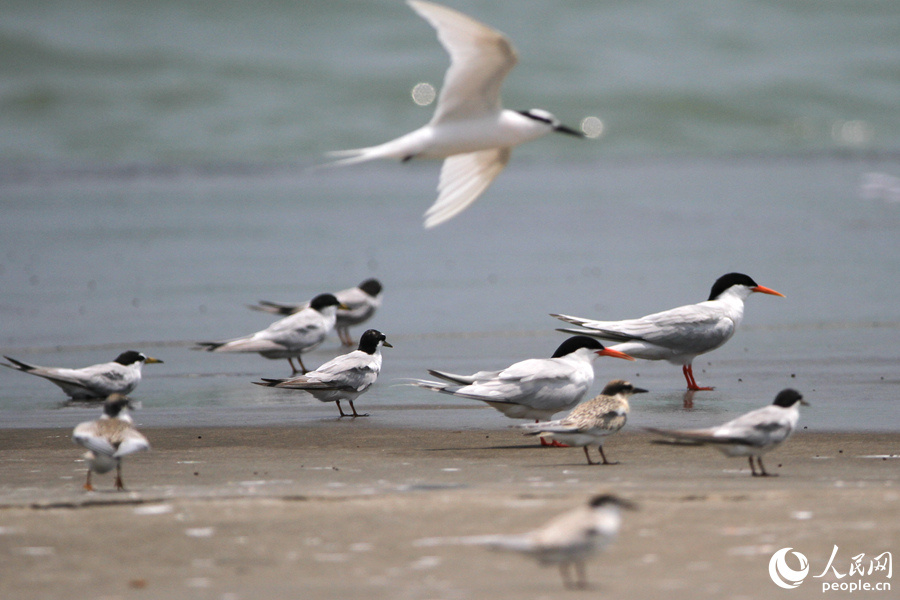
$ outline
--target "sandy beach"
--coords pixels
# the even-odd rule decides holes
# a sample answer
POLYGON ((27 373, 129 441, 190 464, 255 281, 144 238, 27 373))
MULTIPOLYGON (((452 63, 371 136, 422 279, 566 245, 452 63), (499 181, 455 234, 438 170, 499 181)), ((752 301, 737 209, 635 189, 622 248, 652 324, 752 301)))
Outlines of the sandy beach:
MULTIPOLYGON (((15 429, 0 434, 0 598, 357 598, 414 599, 606 597, 611 598, 794 598, 845 597, 847 592, 822 592, 823 583, 890 582, 882 573, 848 575, 854 557, 864 552, 863 565, 884 551, 897 552, 900 499, 900 434, 799 433, 764 460, 775 477, 751 478, 746 459, 726 459, 713 449, 657 444, 649 433, 625 430, 604 446, 613 466, 588 466, 579 448, 542 448, 515 430, 432 430, 383 427, 373 420, 327 419, 303 427, 147 428, 153 451, 128 458, 123 471, 128 492, 114 492, 112 476, 95 476, 96 492, 83 492, 84 465, 67 429, 15 429), (627 512, 619 541, 588 565, 589 590, 564 590, 555 568, 538 568, 524 557, 457 545, 416 546, 421 538, 525 531, 605 490, 636 502, 639 510, 627 512), (809 558, 809 577, 795 590, 780 590, 768 576, 771 554, 788 546, 809 558)), ((889 598, 892 592, 870 591, 864 597, 889 598)))

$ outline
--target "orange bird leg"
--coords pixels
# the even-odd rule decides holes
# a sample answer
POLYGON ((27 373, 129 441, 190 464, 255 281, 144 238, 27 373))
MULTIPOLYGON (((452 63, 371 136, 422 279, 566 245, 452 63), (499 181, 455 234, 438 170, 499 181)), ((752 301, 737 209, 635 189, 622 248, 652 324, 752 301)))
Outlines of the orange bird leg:
POLYGON ((683 366, 683 373, 685 378, 687 382, 688 390, 693 391, 710 391, 714 389, 713 387, 700 387, 697 383, 694 377, 692 369, 692 364, 688 364, 683 366))

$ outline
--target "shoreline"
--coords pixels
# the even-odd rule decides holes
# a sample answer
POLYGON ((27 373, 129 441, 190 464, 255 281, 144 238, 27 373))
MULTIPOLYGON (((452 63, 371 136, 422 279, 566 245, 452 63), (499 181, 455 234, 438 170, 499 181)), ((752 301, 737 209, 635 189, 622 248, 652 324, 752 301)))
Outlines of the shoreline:
MULTIPOLYGON (((900 433, 798 433, 763 459, 775 477, 751 478, 746 459, 728 459, 714 449, 654 444, 654 435, 630 429, 610 437, 604 447, 614 466, 587 466, 581 448, 542 448, 516 430, 451 430, 395 428, 346 419, 320 421, 309 427, 142 428, 154 450, 126 458, 123 474, 127 492, 113 492, 111 475, 94 476, 97 492, 83 492, 82 449, 70 442, 68 428, 0 430, 0 596, 22 598, 70 597, 271 598, 523 598, 586 597, 675 598, 768 598, 779 592, 766 570, 772 553, 787 546, 804 553, 810 562, 810 581, 790 593, 796 598, 821 598, 823 582, 847 581, 828 576, 812 580, 826 565, 834 545, 839 547, 835 565, 845 573, 853 555, 897 551, 900 499, 900 433), (639 510, 626 512, 619 541, 587 564, 589 590, 563 591, 556 569, 537 568, 528 558, 457 545, 418 547, 414 542, 424 538, 527 531, 599 492, 612 492, 636 503, 639 510)), ((872 592, 872 598, 888 598, 891 592, 872 592)))

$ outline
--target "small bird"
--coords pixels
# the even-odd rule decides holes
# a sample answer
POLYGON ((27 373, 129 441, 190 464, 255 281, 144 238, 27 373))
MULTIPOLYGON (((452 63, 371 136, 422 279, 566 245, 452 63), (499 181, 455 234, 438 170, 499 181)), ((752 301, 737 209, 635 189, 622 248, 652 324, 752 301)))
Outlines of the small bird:
POLYGON ((681 364, 689 391, 712 390, 712 387, 700 387, 695 380, 692 369, 692 362, 697 356, 711 351, 723 345, 732 337, 743 318, 744 302, 751 293, 757 292, 784 297, 781 293, 759 285, 749 276, 739 273, 729 273, 721 277, 714 283, 708 300, 697 304, 687 305, 635 319, 616 321, 599 321, 559 314, 550 315, 561 320, 580 326, 580 329, 570 328, 558 329, 562 332, 592 336, 617 343, 612 347, 637 358, 648 360, 665 360, 674 364, 681 364))
POLYGON ((103 415, 97 420, 82 423, 76 426, 73 432, 73 441, 89 450, 85 455, 88 468, 84 489, 90 491, 94 490, 91 480, 92 471, 102 475, 115 468, 116 472, 115 486, 117 490, 125 490, 121 474, 121 459, 126 455, 150 449, 149 441, 134 427, 132 419, 127 413, 129 398, 119 394, 111 394, 105 402, 103 415))
POLYGON ((293 373, 307 373, 302 361, 302 353, 310 351, 322 343, 329 332, 334 328, 336 320, 336 312, 342 305, 333 294, 327 293, 313 297, 309 307, 275 322, 265 329, 243 337, 217 342, 199 342, 195 349, 213 352, 231 352, 258 353, 265 358, 274 359, 287 358, 293 373), (293 358, 297 358, 300 368, 294 368, 293 358))
POLYGON ((582 446, 589 465, 599 464, 592 461, 588 449, 589 445, 594 444, 598 446, 603 465, 619 464, 608 462, 603 449, 604 438, 619 431, 625 425, 630 408, 628 399, 634 394, 645 393, 649 390, 633 386, 630 382, 619 379, 609 382, 598 396, 577 406, 564 418, 552 421, 520 425, 518 427, 528 430, 528 435, 536 435, 555 440, 567 446, 582 446))
POLYGON ((728 456, 748 456, 752 476, 769 476, 763 465, 762 455, 779 446, 794 432, 799 419, 799 405, 808 405, 799 392, 789 388, 780 391, 772 404, 749 412, 735 419, 721 425, 703 429, 689 430, 672 430, 652 428, 645 428, 649 431, 664 436, 701 445, 709 444, 728 456), (754 456, 759 466, 759 472, 755 469, 754 456))
POLYGON ((331 165, 344 165, 385 158, 406 161, 416 158, 445 159, 440 176, 437 201, 425 213, 425 228, 431 228, 450 219, 466 208, 482 194, 509 162, 512 147, 541 137, 553 131, 580 137, 584 134, 561 124, 550 112, 538 109, 519 111, 503 109, 500 97, 502 83, 517 61, 516 51, 505 35, 455 10, 422 0, 409 0, 408 5, 436 29, 439 41, 450 56, 451 64, 446 73, 435 112, 430 122, 421 128, 381 145, 329 153, 342 158, 331 165))
MULTIPOLYGON (((335 328, 343 345, 350 346, 355 345, 349 332, 350 327, 362 324, 370 319, 381 305, 383 287, 379 280, 370 277, 357 286, 333 293, 339 302, 346 307, 337 309, 335 328)), ((279 315, 291 315, 309 307, 309 302, 298 304, 285 304, 262 300, 256 305, 248 306, 252 309, 279 315)))
POLYGON ((381 347, 393 347, 386 339, 384 334, 374 329, 368 329, 361 337, 358 349, 328 361, 317 369, 306 374, 288 379, 264 379, 254 384, 270 387, 304 390, 322 402, 336 402, 341 417, 350 416, 354 417, 367 416, 358 414, 353 402, 377 380, 382 364, 381 347), (344 414, 340 404, 342 400, 349 402, 352 414, 344 414))
POLYGON ((416 546, 432 546, 442 544, 459 544, 484 546, 493 550, 512 551, 532 557, 542 566, 558 565, 564 587, 569 588, 585 589, 588 585, 585 568, 585 561, 596 553, 604 549, 616 539, 621 526, 621 509, 636 509, 633 503, 610 494, 596 495, 586 504, 557 516, 538 529, 523 534, 468 536, 453 538, 428 538, 415 541, 416 546), (573 566, 577 576, 574 580, 570 572, 573 566))
MULTIPOLYGON (((605 347, 595 339, 584 336, 575 336, 564 341, 549 359, 536 358, 524 360, 498 371, 482 371, 469 375, 460 375, 433 370, 427 372, 450 383, 421 380, 416 380, 411 383, 422 388, 459 397, 482 401, 510 418, 544 420, 550 419, 555 413, 572 408, 579 402, 593 383, 594 373, 592 362, 598 356, 608 356, 630 360, 635 360, 624 353, 605 347)), ((548 444, 541 438, 542 445, 548 444)))
POLYGON ((4 356, 12 364, 0 363, 0 365, 44 378, 58 386, 73 400, 105 399, 112 394, 127 394, 133 391, 141 379, 141 371, 144 364, 162 363, 163 361, 132 350, 119 354, 112 362, 97 364, 78 369, 47 367, 32 365, 4 356))

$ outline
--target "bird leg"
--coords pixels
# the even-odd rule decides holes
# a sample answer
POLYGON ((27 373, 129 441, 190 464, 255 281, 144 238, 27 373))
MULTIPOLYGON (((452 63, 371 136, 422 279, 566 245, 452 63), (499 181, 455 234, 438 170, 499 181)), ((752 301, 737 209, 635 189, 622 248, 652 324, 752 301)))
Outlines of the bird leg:
MULTIPOLYGON (((774 476, 777 474, 769 474, 765 469, 762 461, 761 456, 757 456, 757 462, 759 466, 760 470, 758 475, 754 470, 753 475, 758 476, 767 477, 774 476)), ((752 462, 752 455, 750 458, 751 466, 751 470, 753 465, 752 462)))
POLYGON ((575 586, 578 589, 586 589, 588 586, 586 575, 585 563, 582 561, 575 561, 575 570, 578 577, 575 586))
MULTIPOLYGON (((605 465, 614 465, 619 463, 617 462, 612 462, 608 461, 605 455, 602 445, 599 445, 598 447, 601 457, 603 461, 602 464, 605 465)), ((586 446, 585 449, 587 448, 586 446)))
POLYGON ((286 358, 289 362, 290 366, 292 370, 292 375, 296 375, 299 371, 298 370, 294 365, 293 360, 291 357, 286 358))
POLYGON ((697 383, 694 377, 692 369, 692 364, 689 363, 683 366, 683 373, 687 383, 688 390, 693 391, 710 391, 714 389, 713 387, 700 387, 697 383))
POLYGON ((569 574, 569 563, 564 562, 559 564, 559 569, 561 576, 564 588, 569 589, 573 587, 569 574))
POLYGON ((361 417, 366 417, 370 415, 366 414, 359 414, 356 410, 353 402, 348 400, 353 414, 344 413, 341 407, 340 401, 336 401, 336 403, 340 412, 340 417, 354 417, 352 418, 361 417))
POLYGON ((337 330, 340 340, 344 346, 353 346, 355 345, 351 336, 350 337, 349 328, 342 327, 337 330))
POLYGON ((588 447, 583 445, 583 449, 588 463, 590 465, 598 464, 598 463, 593 462, 589 454, 588 447))
POLYGON ((92 472, 90 468, 88 468, 87 473, 86 481, 83 487, 86 491, 94 491, 91 481, 92 476, 92 472))
POLYGON ((352 416, 355 417, 365 417, 370 416, 366 413, 364 414, 358 414, 356 410, 354 404, 352 400, 349 401, 349 403, 353 412, 352 416))
POLYGON ((115 484, 116 490, 123 491, 125 490, 121 475, 121 461, 117 464, 115 484))
POLYGON ((758 476, 753 459, 753 455, 749 456, 748 457, 749 463, 751 470, 752 476, 758 476))

